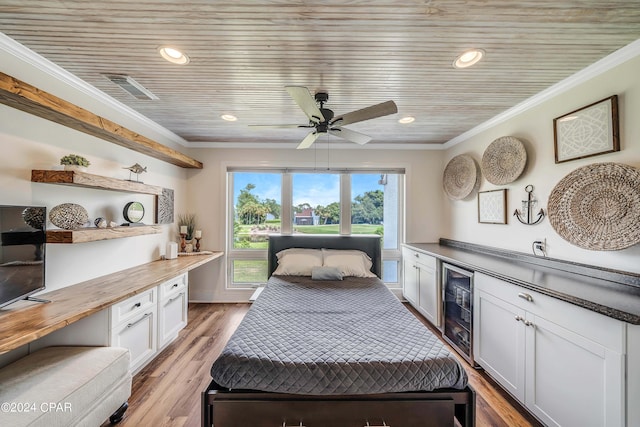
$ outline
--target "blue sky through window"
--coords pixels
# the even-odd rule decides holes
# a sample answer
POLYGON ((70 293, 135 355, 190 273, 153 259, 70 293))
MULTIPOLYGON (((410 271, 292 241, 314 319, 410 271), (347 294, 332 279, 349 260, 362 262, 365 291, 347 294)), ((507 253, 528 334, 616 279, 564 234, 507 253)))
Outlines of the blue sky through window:
MULTIPOLYGON (((333 202, 339 202, 339 174, 323 174, 301 173, 293 175, 294 186, 293 197, 293 205, 295 206, 306 202, 313 206, 321 205, 326 206, 333 202)), ((234 172, 234 205, 241 190, 251 183, 257 187, 251 192, 262 200, 267 198, 276 200, 277 203, 281 203, 281 173, 256 173, 234 172)), ((383 190, 383 186, 379 184, 380 174, 352 174, 352 195, 357 195, 377 189, 383 190)))

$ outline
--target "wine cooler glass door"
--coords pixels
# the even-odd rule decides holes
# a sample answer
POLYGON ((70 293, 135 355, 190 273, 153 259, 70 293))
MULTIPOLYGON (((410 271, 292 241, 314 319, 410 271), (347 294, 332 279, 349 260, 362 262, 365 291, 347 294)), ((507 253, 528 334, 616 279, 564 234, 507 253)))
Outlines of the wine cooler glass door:
POLYGON ((472 329, 473 295, 473 273, 455 266, 447 264, 443 264, 443 312, 444 316, 443 329, 443 336, 446 341, 453 346, 455 350, 473 365, 472 342, 473 333, 472 329))

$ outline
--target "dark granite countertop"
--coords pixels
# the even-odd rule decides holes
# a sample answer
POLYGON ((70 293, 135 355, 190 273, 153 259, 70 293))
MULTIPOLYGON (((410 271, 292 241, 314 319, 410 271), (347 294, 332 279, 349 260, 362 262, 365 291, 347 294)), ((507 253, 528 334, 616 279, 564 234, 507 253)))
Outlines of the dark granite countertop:
POLYGON ((455 241, 446 241, 442 238, 440 243, 409 243, 404 246, 435 256, 445 262, 488 275, 525 288, 530 289, 631 324, 640 325, 640 275, 632 273, 618 272, 595 268, 591 271, 587 266, 557 260, 541 258, 515 252, 493 250, 476 245, 461 243, 458 247, 455 241))

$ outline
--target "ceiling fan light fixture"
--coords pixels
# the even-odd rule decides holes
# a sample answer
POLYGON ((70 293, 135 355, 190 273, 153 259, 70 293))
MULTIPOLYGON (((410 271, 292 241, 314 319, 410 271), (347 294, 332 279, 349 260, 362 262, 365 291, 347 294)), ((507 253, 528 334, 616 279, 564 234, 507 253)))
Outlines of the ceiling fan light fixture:
POLYGON ((415 121, 415 117, 411 116, 406 116, 401 118, 397 121, 401 124, 407 124, 411 123, 415 121))
POLYGON ((485 51, 481 49, 470 49, 459 55, 453 63, 454 68, 466 68, 471 66, 475 64, 481 60, 485 56, 485 51))
POLYGON ((177 49, 170 47, 166 46, 162 46, 158 48, 159 54, 166 60, 169 62, 180 65, 185 65, 189 63, 190 59, 186 54, 177 49))
POLYGON ((223 120, 231 122, 237 121, 238 119, 236 115, 225 113, 227 114, 223 114, 220 116, 223 120))

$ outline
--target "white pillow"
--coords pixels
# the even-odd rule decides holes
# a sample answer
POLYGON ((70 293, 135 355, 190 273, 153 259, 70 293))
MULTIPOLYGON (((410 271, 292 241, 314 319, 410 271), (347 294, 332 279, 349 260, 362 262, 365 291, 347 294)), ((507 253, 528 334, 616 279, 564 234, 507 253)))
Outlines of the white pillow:
POLYGON ((313 267, 318 267, 322 266, 322 251, 319 249, 292 248, 281 251, 276 254, 278 261, 278 266, 273 273, 275 275, 311 276, 313 267))
POLYGON ((323 266, 330 267, 338 267, 344 276, 367 277, 378 277, 370 270, 373 264, 370 257, 364 252, 357 250, 338 250, 322 249, 323 257, 323 266))

